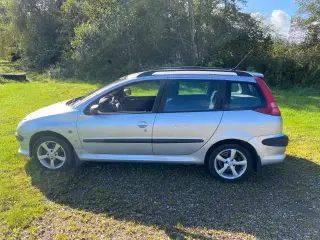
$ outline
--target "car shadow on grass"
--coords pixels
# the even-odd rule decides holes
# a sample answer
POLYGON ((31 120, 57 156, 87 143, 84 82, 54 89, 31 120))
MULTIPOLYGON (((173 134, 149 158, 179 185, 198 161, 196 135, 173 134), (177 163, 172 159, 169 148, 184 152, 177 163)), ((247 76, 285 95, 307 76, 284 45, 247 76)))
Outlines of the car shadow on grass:
POLYGON ((243 232, 262 238, 311 239, 319 234, 320 225, 319 220, 320 166, 309 160, 288 156, 284 164, 263 167, 261 172, 255 173, 246 181, 235 184, 225 184, 213 179, 204 166, 169 165, 161 164, 102 163, 89 163, 76 170, 66 173, 58 173, 41 170, 30 160, 25 167, 27 173, 31 176, 32 184, 40 190, 50 201, 90 212, 105 214, 119 220, 132 221, 148 226, 154 225, 165 231, 171 238, 182 238, 187 236, 197 238, 208 238, 206 231, 215 230, 230 232, 243 232), (199 229, 204 231, 187 233, 185 229, 199 229))

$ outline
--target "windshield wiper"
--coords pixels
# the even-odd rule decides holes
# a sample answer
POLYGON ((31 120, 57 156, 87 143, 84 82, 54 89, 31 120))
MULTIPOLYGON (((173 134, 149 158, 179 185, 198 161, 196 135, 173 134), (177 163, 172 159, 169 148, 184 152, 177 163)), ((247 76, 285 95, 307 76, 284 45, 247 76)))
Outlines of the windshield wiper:
POLYGON ((85 97, 83 96, 81 96, 70 100, 65 104, 68 106, 70 106, 74 104, 78 101, 82 99, 83 98, 85 97))

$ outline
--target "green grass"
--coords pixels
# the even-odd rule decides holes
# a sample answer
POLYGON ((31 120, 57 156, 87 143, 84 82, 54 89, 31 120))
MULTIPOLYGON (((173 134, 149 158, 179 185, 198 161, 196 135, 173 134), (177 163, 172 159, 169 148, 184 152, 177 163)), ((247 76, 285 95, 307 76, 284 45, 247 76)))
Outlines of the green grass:
POLYGON ((24 170, 26 159, 19 157, 16 152, 17 145, 14 134, 17 123, 27 114, 46 105, 66 99, 66 98, 78 96, 79 93, 84 93, 92 91, 96 87, 91 85, 83 84, 32 83, 32 84, 13 83, 0 85, 0 120, 1 124, 0 131, 0 173, 0 218, 11 228, 23 228, 29 225, 32 219, 40 217, 43 212, 46 208, 46 204, 42 204, 43 198, 38 189, 34 188, 30 183, 30 178, 28 178, 24 170))
POLYGON ((274 91, 274 94, 281 109, 284 122, 284 130, 290 137, 291 144, 289 146, 287 153, 295 156, 312 160, 320 164, 320 126, 319 122, 320 116, 320 89, 302 88, 292 88, 294 89, 274 91))
POLYGON ((35 164, 27 158, 19 156, 17 152, 18 144, 14 137, 15 128, 24 116, 35 110, 53 103, 93 91, 98 85, 74 83, 58 83, 50 81, 46 83, 13 83, 0 85, 0 238, 7 239, 25 238, 58 239, 99 239, 103 238, 136 239, 194 239, 225 238, 298 239, 319 238, 320 190, 320 123, 320 90, 299 88, 288 90, 274 90, 275 96, 280 106, 284 121, 284 132, 290 136, 290 144, 287 151, 288 157, 285 164, 265 167, 260 173, 253 173, 249 180, 238 184, 224 184, 214 180, 202 166, 167 165, 161 164, 120 164, 116 163, 96 164, 92 163, 67 173, 53 173, 37 168, 35 164))

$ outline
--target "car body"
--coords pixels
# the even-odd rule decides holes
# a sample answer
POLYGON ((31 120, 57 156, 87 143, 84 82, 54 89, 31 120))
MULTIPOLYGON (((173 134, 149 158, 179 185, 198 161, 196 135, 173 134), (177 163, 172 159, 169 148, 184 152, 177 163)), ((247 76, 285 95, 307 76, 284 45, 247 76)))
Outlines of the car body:
POLYGON ((222 160, 212 160, 211 172, 219 179, 225 181, 237 181, 245 177, 250 170, 259 168, 264 165, 282 162, 285 158, 285 152, 289 137, 282 133, 282 120, 280 112, 270 91, 262 79, 264 75, 233 70, 198 68, 182 68, 180 69, 158 69, 129 75, 86 96, 62 102, 46 107, 28 115, 18 126, 16 136, 20 143, 19 153, 25 156, 35 156, 43 166, 49 169, 58 170, 64 167, 64 161, 74 158, 79 162, 86 161, 105 161, 146 162, 192 164, 209 164, 213 152, 222 160), (245 161, 247 166, 238 167, 241 175, 233 171, 245 161), (61 159, 59 167, 55 166, 56 157, 61 159), (226 170, 228 174, 216 174, 220 170, 226 170), (58 145, 56 139, 61 140, 58 145), (218 148, 221 152, 215 153, 218 148), (231 149, 222 148, 226 146, 231 149))

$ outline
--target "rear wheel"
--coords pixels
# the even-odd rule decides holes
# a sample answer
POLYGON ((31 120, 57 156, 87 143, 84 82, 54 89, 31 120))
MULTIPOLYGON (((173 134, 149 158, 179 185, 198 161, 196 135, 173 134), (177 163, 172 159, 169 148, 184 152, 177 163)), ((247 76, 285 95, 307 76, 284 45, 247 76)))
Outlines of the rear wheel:
POLYGON ((37 140, 33 148, 33 155, 35 160, 37 164, 46 169, 54 171, 60 171, 69 169, 75 166, 75 163, 73 150, 69 143, 64 139, 53 136, 44 136, 37 140))
POLYGON ((210 172, 219 180, 226 182, 237 182, 247 178, 249 173, 251 170, 252 162, 252 158, 250 152, 246 149, 240 145, 236 144, 225 144, 220 146, 211 153, 208 163, 210 172))

